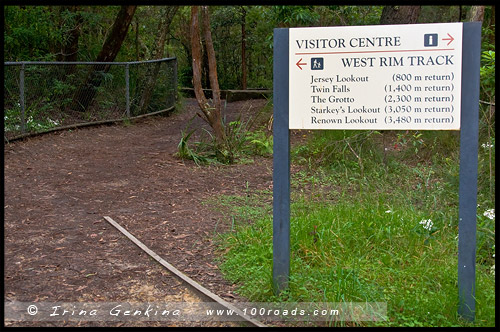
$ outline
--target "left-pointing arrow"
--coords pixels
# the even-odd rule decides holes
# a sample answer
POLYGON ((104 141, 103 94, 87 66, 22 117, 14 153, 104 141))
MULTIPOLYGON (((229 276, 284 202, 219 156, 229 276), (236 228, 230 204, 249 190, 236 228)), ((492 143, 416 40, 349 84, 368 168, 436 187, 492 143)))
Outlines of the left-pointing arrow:
POLYGON ((307 65, 307 63, 301 63, 302 59, 302 58, 295 64, 301 69, 302 70, 301 64, 302 65, 307 65))

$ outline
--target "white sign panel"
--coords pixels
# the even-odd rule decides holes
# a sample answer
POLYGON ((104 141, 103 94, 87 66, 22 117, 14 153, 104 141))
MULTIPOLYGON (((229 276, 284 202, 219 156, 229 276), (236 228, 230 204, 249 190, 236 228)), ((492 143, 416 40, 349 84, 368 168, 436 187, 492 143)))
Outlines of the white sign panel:
POLYGON ((460 130, 462 43, 462 23, 435 24, 302 28, 290 28, 289 36, 289 129, 346 129, 391 130, 460 130))

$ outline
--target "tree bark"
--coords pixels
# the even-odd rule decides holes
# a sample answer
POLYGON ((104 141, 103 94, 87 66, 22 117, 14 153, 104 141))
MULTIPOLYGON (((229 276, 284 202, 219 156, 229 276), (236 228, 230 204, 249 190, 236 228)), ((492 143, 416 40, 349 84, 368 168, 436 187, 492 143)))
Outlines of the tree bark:
MULTIPOLYGON (((152 59, 159 59, 163 57, 164 53, 164 48, 167 35, 170 29, 170 25, 179 7, 177 6, 168 6, 161 9, 160 12, 160 18, 158 26, 159 34, 156 35, 154 45, 155 45, 152 54, 152 59)), ((160 62, 149 65, 146 75, 146 81, 141 90, 138 108, 140 114, 145 114, 149 105, 156 82, 161 64, 160 62)))
POLYGON ((223 126, 221 114, 221 109, 220 92, 218 82, 215 55, 211 36, 209 19, 208 14, 208 10, 206 6, 202 6, 202 15, 208 59, 210 81, 212 89, 212 103, 209 102, 204 93, 201 82, 202 77, 201 50, 201 38, 199 30, 198 10, 198 6, 191 6, 191 37, 192 55, 193 77, 193 85, 197 101, 207 121, 212 128, 218 145, 225 146, 225 132, 223 126))
MULTIPOLYGON (((120 49, 124 39, 128 31, 129 26, 131 22, 137 6, 122 6, 116 17, 110 33, 107 38, 102 48, 95 61, 98 62, 113 62, 120 49)), ((89 106, 93 100, 102 81, 102 73, 107 73, 110 67, 109 63, 104 65, 93 65, 90 69, 84 84, 77 90, 73 99, 73 108, 79 111, 85 111, 89 106)))
MULTIPOLYGON (((191 22, 190 17, 191 13, 191 9, 188 7, 181 7, 177 15, 179 19, 175 25, 176 29, 173 32, 172 37, 179 42, 184 50, 186 55, 186 59, 188 63, 192 63, 191 40, 190 26, 191 22)), ((185 82, 184 85, 189 86, 187 82, 185 82)))
POLYGON ((203 29, 205 37, 205 42, 207 54, 209 71, 209 78, 210 84, 212 91, 212 98, 216 109, 220 116, 221 104, 220 91, 217 72, 216 58, 211 34, 210 23, 209 15, 207 6, 202 6, 202 15, 203 29))
POLYGON ((198 6, 191 6, 191 52, 192 56, 193 78, 193 86, 195 93, 196 98, 200 108, 205 115, 205 109, 209 106, 201 84, 202 76, 202 65, 201 60, 202 56, 201 49, 201 38, 199 30, 198 11, 198 6))
POLYGON ((483 21, 484 17, 484 14, 485 6, 471 6, 470 10, 468 14, 468 18, 467 21, 472 21, 470 22, 477 21, 483 21))
POLYGON ((136 61, 139 61, 139 21, 136 15, 135 26, 135 47, 136 61))
MULTIPOLYGON (((488 25, 493 28, 494 31, 495 29, 494 30, 495 25, 495 6, 493 5, 491 9, 491 16, 488 25)), ((493 33, 489 35, 490 42, 491 44, 495 44, 495 33, 493 33)))
POLYGON ((382 12, 380 22, 381 25, 400 24, 413 24, 417 23, 421 10, 421 6, 385 6, 382 12))
POLYGON ((202 72, 202 86, 206 89, 211 89, 210 81, 209 76, 208 54, 206 47, 206 43, 204 42, 204 38, 203 33, 201 38, 202 48, 202 58, 201 62, 202 72))

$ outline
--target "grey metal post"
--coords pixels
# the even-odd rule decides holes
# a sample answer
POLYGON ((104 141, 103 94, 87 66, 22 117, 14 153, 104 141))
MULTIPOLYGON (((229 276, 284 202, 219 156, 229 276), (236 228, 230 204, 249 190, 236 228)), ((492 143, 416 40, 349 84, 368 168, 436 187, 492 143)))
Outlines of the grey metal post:
POLYGON ((20 75, 20 97, 21 117, 21 129, 22 133, 25 133, 26 129, 25 105, 25 85, 24 87, 25 81, 25 66, 24 62, 21 66, 20 75))
POLYGON ((126 115, 128 119, 130 116, 130 100, 129 81, 129 64, 127 63, 125 67, 125 72, 126 90, 126 115))
POLYGON ((472 22, 463 24, 462 82, 461 126, 460 143, 459 201, 459 221, 458 262, 458 279, 459 297, 458 314, 469 321, 473 321, 475 317, 475 276, 476 254, 476 229, 477 195, 478 155, 479 100, 480 70, 481 28, 481 22, 472 22))
POLYGON ((174 90, 174 103, 177 101, 178 97, 178 67, 177 58, 175 58, 174 63, 173 73, 174 79, 174 84, 173 82, 174 90))
POLYGON ((279 293, 288 287, 290 267, 290 150, 289 127, 289 29, 274 29, 273 74, 273 115, 274 119, 273 126, 273 284, 275 292, 279 293))

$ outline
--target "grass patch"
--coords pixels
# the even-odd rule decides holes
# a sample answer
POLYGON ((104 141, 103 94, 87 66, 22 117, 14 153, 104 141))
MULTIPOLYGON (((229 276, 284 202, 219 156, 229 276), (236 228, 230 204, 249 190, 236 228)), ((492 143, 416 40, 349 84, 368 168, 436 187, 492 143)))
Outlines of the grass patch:
MULTIPOLYGON (((406 150, 382 151, 378 145, 388 143, 372 139, 364 141, 366 134, 348 133, 337 137, 326 135, 323 144, 330 144, 330 152, 323 150, 313 144, 296 147, 293 153, 294 162, 303 164, 302 171, 292 174, 291 231, 291 266, 289 288, 278 296, 274 294, 272 286, 272 210, 269 192, 246 192, 244 196, 224 196, 216 203, 232 220, 231 231, 218 235, 218 242, 221 252, 221 269, 229 280, 239 285, 238 292, 252 301, 259 302, 387 302, 388 320, 383 322, 355 322, 361 326, 495 326, 494 228, 494 215, 484 213, 494 206, 494 198, 487 196, 488 187, 479 195, 476 279, 476 319, 474 323, 465 322, 457 315, 458 295, 457 277, 458 227, 458 152, 446 152, 437 141, 444 138, 428 135, 412 135, 405 138, 406 150), (411 143, 411 139, 419 139, 418 145, 411 143), (335 145, 335 140, 344 143, 335 145)), ((446 144, 457 147, 451 136, 445 136, 446 144)), ((402 144, 403 137, 393 137, 402 144)), ((353 325, 347 322, 336 325, 353 325)))
MULTIPOLYGON (((344 302, 387 302, 389 321, 381 324, 387 326, 464 326, 456 316, 457 294, 456 255, 457 251, 456 226, 451 225, 438 214, 431 215, 423 214, 409 205, 400 205, 390 209, 378 199, 366 195, 353 200, 330 204, 301 200, 293 204, 291 223, 291 277, 288 291, 279 299, 273 294, 271 277, 272 265, 272 219, 268 216, 255 219, 255 223, 235 225, 235 231, 225 234, 222 238, 226 252, 221 268, 229 280, 241 285, 238 292, 253 301, 344 302), (420 221, 430 218, 433 222, 431 229, 425 229, 420 221)), ((477 295, 478 309, 476 325, 494 325, 494 278, 490 274, 487 266, 478 265, 477 295)), ((255 217, 263 210, 255 209, 247 215, 255 217)))

